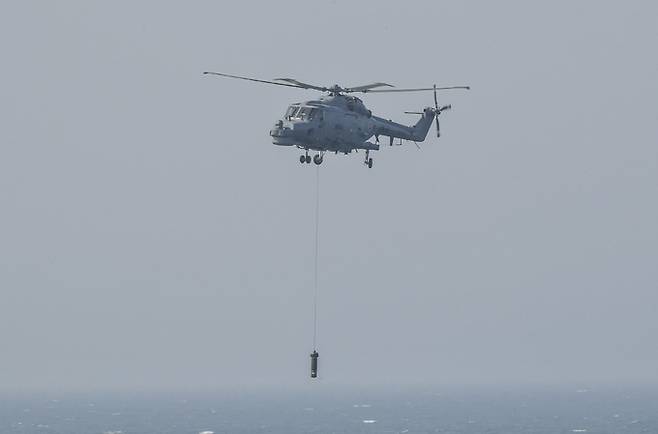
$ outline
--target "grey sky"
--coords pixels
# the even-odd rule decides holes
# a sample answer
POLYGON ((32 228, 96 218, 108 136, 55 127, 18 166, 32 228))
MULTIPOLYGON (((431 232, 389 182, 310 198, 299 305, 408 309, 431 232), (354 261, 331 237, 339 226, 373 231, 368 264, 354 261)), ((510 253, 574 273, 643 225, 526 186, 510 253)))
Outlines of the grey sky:
MULTIPOLYGON (((314 167, 299 166, 297 150, 272 146, 267 132, 291 102, 314 98, 316 93, 201 76, 204 69, 269 78, 288 76, 312 83, 354 85, 383 80, 398 86, 473 85, 472 92, 441 95, 454 109, 442 116, 442 138, 414 146, 386 148, 376 154, 373 170, 363 168, 360 155, 326 157, 322 169, 320 336, 321 374, 324 383, 468 383, 586 381, 656 381, 658 360, 658 150, 658 8, 654 2, 567 1, 549 2, 321 2, 314 6, 292 2, 15 2, 0 5, 0 45, 3 65, 0 86, 0 343, 0 387, 152 387, 306 383, 311 339, 314 167)), ((430 94, 364 96, 365 103, 377 114, 399 120, 432 103, 430 94)))

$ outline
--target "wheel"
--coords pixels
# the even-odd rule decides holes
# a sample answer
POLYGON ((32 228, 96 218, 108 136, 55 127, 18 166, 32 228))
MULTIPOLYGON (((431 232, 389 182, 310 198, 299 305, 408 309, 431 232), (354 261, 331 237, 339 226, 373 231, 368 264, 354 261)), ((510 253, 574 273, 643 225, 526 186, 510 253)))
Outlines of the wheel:
POLYGON ((369 158, 368 163, 368 168, 372 168, 373 164, 373 159, 371 158, 369 158))
POLYGON ((312 163, 311 162, 311 157, 310 155, 306 155, 305 158, 305 162, 308 164, 312 163))
POLYGON ((301 164, 305 163, 306 159, 305 155, 301 155, 299 159, 301 164))
POLYGON ((313 162, 317 165, 319 165, 323 162, 323 158, 318 154, 316 154, 313 158, 313 162))

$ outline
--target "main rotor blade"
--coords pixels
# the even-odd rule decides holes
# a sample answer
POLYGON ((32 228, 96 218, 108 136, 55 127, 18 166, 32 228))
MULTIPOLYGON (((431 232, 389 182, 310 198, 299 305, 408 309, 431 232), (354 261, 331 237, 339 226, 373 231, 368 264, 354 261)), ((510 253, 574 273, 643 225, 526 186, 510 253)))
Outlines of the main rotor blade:
POLYGON ((373 88, 386 86, 387 87, 394 87, 394 86, 386 83, 380 82, 360 86, 350 87, 345 89, 345 92, 366 92, 373 88))
POLYGON ((301 88, 305 88, 302 86, 291 84, 280 83, 271 81, 252 78, 233 75, 209 71, 203 72, 204 75, 214 75, 238 79, 263 83, 276 85, 290 87, 301 88))
POLYGON ((289 78, 276 78, 275 80, 279 81, 283 81, 294 84, 298 87, 317 90, 322 91, 326 91, 329 89, 328 88, 309 84, 301 82, 295 79, 289 78))
MULTIPOLYGON (((381 93, 388 92, 386 93, 395 92, 406 92, 429 91, 434 91, 435 89, 434 87, 430 88, 420 88, 398 89, 391 89, 369 90, 365 90, 361 92, 368 93, 381 93)), ((470 90, 470 86, 452 86, 450 87, 437 87, 436 86, 436 90, 442 90, 461 89, 470 90)))
POLYGON ((438 118, 441 112, 440 111, 438 105, 437 91, 437 87, 435 83, 433 86, 433 94, 435 105, 435 111, 436 109, 435 116, 436 127, 437 133, 437 137, 440 137, 440 129, 439 118, 438 118))

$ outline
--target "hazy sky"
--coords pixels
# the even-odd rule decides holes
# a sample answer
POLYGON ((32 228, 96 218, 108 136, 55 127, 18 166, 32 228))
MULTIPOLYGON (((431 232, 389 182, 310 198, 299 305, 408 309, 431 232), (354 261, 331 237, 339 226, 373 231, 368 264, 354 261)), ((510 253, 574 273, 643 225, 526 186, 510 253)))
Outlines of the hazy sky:
MULTIPOLYGON (((290 103, 316 97, 315 92, 201 76, 205 69, 269 79, 284 76, 322 85, 358 85, 380 80, 404 87, 471 84, 474 90, 440 96, 454 108, 442 116, 442 139, 377 151, 372 171, 360 164, 364 154, 326 157, 321 169, 320 375, 324 384, 589 382, 594 381, 658 381, 658 39, 658 8, 653 1, 295 2, 175 2, 5 1, 0 7, 0 208, 0 388, 31 387, 83 388, 306 384, 311 350, 315 166, 299 165, 298 150, 273 146, 267 132, 290 103)), ((416 118, 402 113, 432 104, 431 94, 365 95, 364 102, 378 115, 412 124, 416 118)))

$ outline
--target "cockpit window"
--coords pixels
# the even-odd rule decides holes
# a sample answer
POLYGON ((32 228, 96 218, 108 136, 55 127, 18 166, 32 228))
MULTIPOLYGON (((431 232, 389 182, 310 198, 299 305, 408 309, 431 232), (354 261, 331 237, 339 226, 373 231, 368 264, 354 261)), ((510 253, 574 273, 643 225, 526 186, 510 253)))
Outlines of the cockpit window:
POLYGON ((294 119, 301 120, 312 120, 318 115, 319 111, 317 108, 310 107, 290 106, 285 114, 286 118, 290 120, 294 119))
POLYGON ((291 119, 295 117, 298 112, 299 112, 300 108, 299 106, 290 106, 287 111, 285 115, 285 116, 287 119, 291 119))

